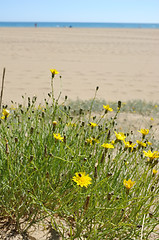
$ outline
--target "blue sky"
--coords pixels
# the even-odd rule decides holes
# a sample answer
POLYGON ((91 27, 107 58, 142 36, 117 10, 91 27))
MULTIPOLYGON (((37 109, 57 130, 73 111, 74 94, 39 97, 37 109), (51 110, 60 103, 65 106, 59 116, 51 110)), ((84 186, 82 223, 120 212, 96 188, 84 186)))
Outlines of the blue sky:
POLYGON ((159 23, 159 0, 0 0, 0 21, 44 21, 61 22, 65 21, 70 22, 128 22, 151 23, 159 23))

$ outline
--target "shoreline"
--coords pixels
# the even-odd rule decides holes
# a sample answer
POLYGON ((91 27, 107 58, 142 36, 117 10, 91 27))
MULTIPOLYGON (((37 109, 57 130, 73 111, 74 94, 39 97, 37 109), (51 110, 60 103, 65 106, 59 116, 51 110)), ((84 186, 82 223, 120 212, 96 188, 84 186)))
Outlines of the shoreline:
POLYGON ((9 103, 11 99, 12 101, 22 102, 22 95, 30 96, 37 95, 39 102, 43 100, 51 90, 50 78, 51 80, 50 68, 56 68, 60 73, 55 79, 55 96, 56 98, 61 90, 63 99, 67 95, 69 99, 75 100, 78 98, 83 100, 87 100, 94 97, 96 87, 99 86, 99 90, 97 96, 98 99, 104 99, 107 101, 124 101, 138 99, 155 102, 159 101, 159 71, 158 67, 159 57, 159 29, 153 29, 101 28, 72 28, 66 27, 52 28, 39 27, 35 28, 7 27, 0 27, 0 34, 1 36, 0 43, 1 60, 0 65, 0 78, 2 79, 3 68, 6 68, 3 103, 9 103), (58 78, 61 74, 62 78, 58 78))

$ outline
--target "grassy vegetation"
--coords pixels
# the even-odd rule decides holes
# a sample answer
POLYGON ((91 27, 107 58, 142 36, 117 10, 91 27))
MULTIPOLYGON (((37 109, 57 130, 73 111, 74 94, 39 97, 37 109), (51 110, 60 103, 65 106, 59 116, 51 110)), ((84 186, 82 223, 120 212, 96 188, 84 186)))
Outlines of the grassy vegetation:
POLYGON ((121 133, 118 127, 118 117, 121 112, 141 111, 148 115, 156 112, 157 106, 140 102, 135 102, 110 104, 110 108, 106 103, 94 99, 89 102, 76 102, 59 104, 53 97, 53 74, 52 79, 52 93, 43 106, 36 104, 36 98, 28 99, 27 105, 21 105, 8 107, 4 105, 0 127, 0 189, 1 193, 0 204, 0 217, 2 222, 11 224, 17 232, 26 232, 32 225, 41 220, 47 218, 51 219, 52 226, 65 239, 150 239, 150 234, 154 232, 157 240, 159 238, 156 229, 159 223, 159 184, 158 163, 159 153, 157 148, 158 139, 154 138, 151 127, 134 132, 128 131, 121 133))
MULTIPOLYGON (((143 100, 130 100, 126 102, 122 102, 122 107, 120 112, 129 113, 139 114, 143 116, 152 116, 159 117, 159 107, 157 103, 143 101, 143 100)), ((71 108, 76 114, 78 113, 80 109, 82 109, 86 112, 88 112, 90 108, 92 101, 92 99, 88 100, 82 100, 78 99, 75 101, 68 100, 67 105, 71 107, 71 108)), ((107 105, 107 104, 111 105, 113 109, 116 109, 118 104, 119 103, 98 99, 94 99, 92 110, 93 112, 97 113, 101 113, 101 112, 103 109, 103 105, 107 105)))

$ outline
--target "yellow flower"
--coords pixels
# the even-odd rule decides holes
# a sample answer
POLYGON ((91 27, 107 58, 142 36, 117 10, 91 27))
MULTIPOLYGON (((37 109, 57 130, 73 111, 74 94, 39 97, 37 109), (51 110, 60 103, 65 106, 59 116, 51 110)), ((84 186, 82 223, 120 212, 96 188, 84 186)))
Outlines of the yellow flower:
POLYGON ((69 126, 76 127, 76 124, 74 123, 70 123, 70 122, 65 125, 69 126))
POLYGON ((125 178, 123 182, 123 183, 126 188, 126 189, 130 190, 128 189, 132 188, 135 183, 135 181, 131 181, 131 179, 128 180, 128 182, 125 178))
POLYGON ((99 143, 99 140, 93 137, 89 138, 91 139, 86 139, 86 143, 90 143, 88 144, 93 145, 95 143, 99 143))
POLYGON ((91 122, 88 124, 93 128, 97 126, 99 126, 95 123, 91 122))
POLYGON ((148 141, 147 143, 149 146, 153 144, 152 143, 148 141))
POLYGON ((53 133, 55 134, 53 134, 55 139, 58 140, 63 141, 64 137, 62 137, 59 133, 57 134, 53 133))
POLYGON ((16 109, 14 105, 12 105, 11 104, 10 109, 15 110, 16 109))
POLYGON ((50 69, 50 70, 52 74, 52 78, 54 78, 54 75, 60 73, 55 69, 50 69))
POLYGON ((113 111, 113 109, 108 106, 110 105, 103 105, 103 108, 107 111, 113 111))
POLYGON ((137 142, 139 146, 146 147, 146 143, 142 142, 143 141, 136 140, 136 142, 137 142))
POLYGON ((0 118, 2 119, 6 119, 10 114, 9 115, 10 111, 6 109, 3 109, 2 114, 4 115, 0 118))
POLYGON ((139 131, 138 129, 138 133, 139 132, 143 135, 145 136, 146 135, 149 133, 149 129, 142 129, 139 131))
POLYGON ((107 149, 113 148, 115 147, 111 144, 107 143, 103 143, 101 146, 107 149))
POLYGON ((115 132, 116 138, 118 140, 125 141, 123 140, 127 137, 123 134, 125 133, 119 132, 120 133, 115 132))
POLYGON ((83 186, 87 188, 89 184, 91 184, 92 179, 90 178, 88 174, 86 176, 85 172, 76 172, 74 177, 71 179, 78 184, 76 185, 78 185, 82 187, 83 187, 83 186))
POLYGON ((157 151, 151 152, 151 150, 148 150, 148 152, 144 151, 143 152, 147 158, 148 157, 151 161, 154 159, 159 157, 159 152, 157 151))
POLYGON ((53 121, 53 126, 56 126, 57 124, 57 122, 55 121, 53 121))
POLYGON ((153 175, 154 175, 158 173, 158 170, 153 169, 153 171, 152 169, 153 175))
POLYGON ((127 141, 123 140, 125 145, 125 148, 131 148, 133 151, 133 149, 136 144, 134 144, 129 141, 125 142, 127 141))

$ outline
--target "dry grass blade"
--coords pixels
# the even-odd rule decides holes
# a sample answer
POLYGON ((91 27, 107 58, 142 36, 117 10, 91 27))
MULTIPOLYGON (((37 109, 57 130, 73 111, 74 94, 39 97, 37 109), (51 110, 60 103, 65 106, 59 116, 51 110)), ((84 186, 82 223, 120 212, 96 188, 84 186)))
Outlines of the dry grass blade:
POLYGON ((0 110, 2 105, 3 92, 4 86, 5 72, 5 67, 3 70, 2 83, 1 91, 0 102, 0 110))

